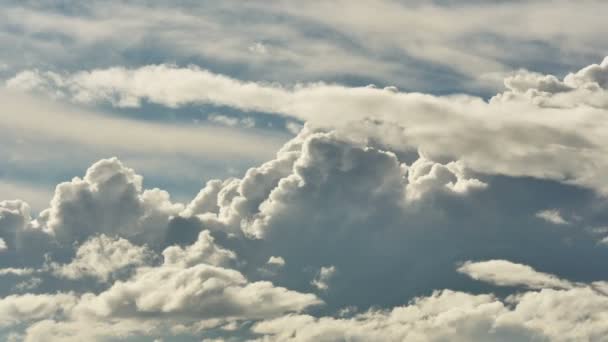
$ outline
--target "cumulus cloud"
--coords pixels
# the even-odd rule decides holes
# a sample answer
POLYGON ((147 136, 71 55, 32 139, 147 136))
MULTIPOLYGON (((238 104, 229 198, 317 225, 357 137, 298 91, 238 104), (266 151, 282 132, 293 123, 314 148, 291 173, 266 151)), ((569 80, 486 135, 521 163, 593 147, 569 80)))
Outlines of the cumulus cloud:
POLYGON ((500 286, 521 286, 533 289, 553 288, 558 289, 572 289, 575 285, 565 280, 560 279, 550 274, 539 272, 529 266, 510 262, 506 260, 489 260, 478 262, 468 261, 458 268, 458 272, 465 274, 474 279, 500 286))
POLYGON ((265 341, 300 341, 373 340, 396 341, 410 340, 423 341, 461 340, 476 341, 526 341, 549 340, 554 341, 597 340, 606 334, 608 327, 605 322, 605 313, 606 297, 589 288, 566 290, 544 290, 540 292, 529 292, 517 298, 504 302, 490 295, 475 295, 447 290, 435 292, 432 296, 418 298, 408 305, 385 311, 371 311, 345 319, 326 317, 317 318, 303 315, 288 316, 255 324, 253 331, 263 335, 265 341), (580 315, 581 310, 585 312, 586 319, 582 319, 580 315), (580 302, 575 301, 576 296, 580 296, 580 302))
MULTIPOLYGON (((526 284, 541 291, 530 291, 511 296, 503 300, 487 294, 478 295, 450 290, 435 291, 431 296, 414 298, 408 305, 396 307, 390 310, 370 310, 350 318, 316 317, 305 315, 291 315, 256 323, 251 330, 263 336, 260 340, 269 341, 297 341, 374 340, 397 341, 410 340, 425 341, 459 340, 482 341, 526 341, 549 340, 553 341, 598 340, 608 332, 605 312, 608 301, 605 292, 607 284, 603 282, 584 284, 574 287, 568 281, 560 280, 555 276, 535 271, 529 266, 511 263, 503 260, 493 260, 485 262, 468 263, 465 271, 461 267, 458 271, 471 273, 493 268, 490 281, 505 284, 526 284), (504 282, 494 278, 498 274, 504 277, 504 282)), ((488 281, 483 276, 478 279, 488 281)))
POLYGON ((85 277, 92 277, 104 282, 109 281, 111 276, 124 269, 142 266, 150 262, 153 256, 151 252, 144 246, 136 246, 132 244, 127 240, 122 238, 112 238, 105 235, 99 235, 91 238, 79 246, 73 259, 69 264, 60 265, 54 262, 50 267, 56 276, 63 277, 70 279, 79 279, 85 277))
POLYGON ((314 295, 304 294, 274 286, 269 282, 259 282, 249 283, 243 275, 237 271, 206 264, 200 264, 186 268, 170 266, 150 269, 141 269, 135 277, 129 281, 116 283, 109 289, 97 296, 85 296, 76 309, 84 314, 90 314, 101 317, 130 317, 141 315, 187 316, 192 320, 220 318, 250 319, 276 316, 288 312, 299 312, 310 306, 322 304, 314 295))
POLYGON ((234 253, 217 246, 206 230, 194 244, 184 249, 175 246, 167 248, 163 253, 165 260, 161 265, 142 265, 149 252, 143 247, 134 246, 122 238, 111 239, 103 235, 93 238, 82 244, 70 264, 61 266, 51 264, 51 268, 58 276, 74 278, 93 276, 103 281, 112 280, 111 274, 124 267, 133 266, 136 272, 122 281, 116 280, 106 289, 98 293, 10 296, 0 299, 0 325, 8 326, 33 322, 25 331, 25 341, 39 341, 44 335, 47 340, 77 340, 84 338, 95 340, 110 336, 161 333, 161 327, 173 328, 179 326, 191 332, 206 328, 196 326, 201 322, 208 321, 210 328, 232 321, 270 318, 289 313, 297 313, 324 303, 314 295, 302 293, 273 285, 267 281, 250 282, 243 274, 236 270, 213 265, 226 263, 235 258, 234 253))
MULTIPOLYGON (((569 155, 555 154, 564 146, 600 151, 580 142, 579 135, 563 136, 570 128, 547 121, 545 110, 554 111, 563 125, 566 108, 548 108, 521 98, 489 101, 463 96, 441 97, 400 92, 393 89, 355 88, 318 84, 288 88, 237 81, 196 69, 163 66, 129 70, 113 70, 111 74, 79 75, 84 79, 64 90, 77 101, 110 101, 118 106, 135 105, 142 99, 177 107, 192 102, 230 105, 249 110, 272 109, 314 123, 307 125, 269 161, 248 170, 241 178, 210 180, 189 204, 174 203, 167 192, 158 189, 144 190, 142 177, 114 157, 94 163, 83 176, 58 185, 49 207, 33 218, 24 201, 0 201, 0 236, 6 243, 6 253, 18 248, 33 231, 47 239, 63 261, 49 264, 54 276, 77 279, 88 276, 100 281, 98 292, 70 293, 73 304, 27 319, 26 336, 63 336, 77 340, 138 334, 150 336, 161 329, 196 334, 212 329, 244 332, 252 325, 239 323, 253 320, 253 332, 268 340, 360 339, 365 340, 475 340, 592 339, 604 335, 605 284, 570 281, 501 259, 461 264, 457 272, 493 285, 511 287, 507 298, 446 290, 420 297, 405 306, 394 307, 397 294, 405 301, 422 290, 410 281, 415 278, 427 292, 452 280, 444 271, 457 260, 475 260, 480 255, 496 254, 498 259, 546 241, 550 256, 526 256, 534 262, 562 254, 562 233, 522 226, 539 208, 503 208, 515 200, 508 186, 493 188, 492 177, 481 173, 549 178, 602 190, 595 173, 602 168, 601 160, 588 168, 579 160, 568 160, 569 155), (147 71, 159 78, 178 75, 193 79, 186 92, 173 96, 164 84, 145 82, 147 71), (213 92, 201 100, 198 84, 210 81, 209 89, 246 88, 245 97, 213 92), (350 317, 327 316, 347 306, 383 307, 350 317), (312 291, 328 289, 325 308, 314 315, 303 312, 323 303, 312 291), (382 120, 363 120, 363 110, 377 109, 382 120), (340 123, 331 113, 349 113, 356 122, 340 123), (560 313, 575 308, 590 319, 560 313), (535 305, 545 307, 556 315, 534 311, 535 305), (585 168, 579 174, 563 162, 585 168), (578 308, 571 298, 584 298, 578 308), (383 291, 378 292, 377 280, 383 280, 383 291), (157 252, 163 262, 150 261, 157 252), (534 134, 550 127, 540 138, 534 134), (315 113, 322 108, 328 117, 315 113), (572 329, 583 320, 583 328, 572 329), (261 280, 270 275, 273 282, 261 280)), ((537 87, 548 93, 567 94, 573 86, 558 88, 553 77, 524 78, 510 82, 511 92, 537 87)), ((18 276, 23 264, 4 268, 7 276, 18 276)), ((527 180, 506 179, 525 188, 527 180)), ((580 150, 571 149, 573 159, 581 158, 580 150)), ((586 254, 601 257, 601 247, 586 254)), ((573 259, 583 254, 573 247, 573 259)), ((64 74, 60 82, 73 82, 64 74)), ((584 113, 574 121, 589 119, 584 113)), ((44 268, 31 271, 43 274, 44 268)))
POLYGON ((101 233, 126 237, 141 243, 148 243, 155 246, 163 242, 166 232, 169 218, 184 209, 181 204, 171 202, 169 193, 160 189, 142 190, 142 176, 138 175, 131 169, 126 167, 116 158, 99 161, 90 167, 83 178, 76 177, 72 181, 59 184, 51 201, 51 206, 40 213, 34 224, 49 232, 62 244, 68 245, 75 241, 84 242, 88 237, 101 233))
POLYGON ((188 267, 203 263, 218 266, 227 266, 236 261, 236 254, 232 251, 219 247, 215 242, 209 231, 205 230, 200 233, 197 240, 191 245, 184 248, 177 246, 171 246, 166 248, 163 252, 164 261, 165 265, 179 265, 188 267))
POLYGON ((536 213, 535 215, 536 217, 553 224, 560 225, 564 225, 570 223, 565 219, 563 218, 559 210, 553 209, 546 209, 548 210, 543 210, 536 213))
POLYGON ((421 157, 409 167, 400 161, 395 154, 375 148, 339 135, 334 132, 317 132, 306 129, 279 151, 276 159, 268 162, 259 167, 248 170, 243 179, 231 179, 223 182, 211 181, 186 208, 183 215, 196 215, 205 226, 215 229, 224 229, 230 231, 240 231, 251 236, 262 237, 275 226, 274 221, 294 210, 301 210, 310 204, 311 196, 319 196, 318 192, 324 191, 325 201, 338 200, 338 196, 347 196, 351 198, 360 198, 362 202, 357 210, 353 210, 354 200, 345 210, 344 219, 355 213, 354 220, 365 220, 375 210, 367 205, 367 201, 391 201, 393 205, 400 206, 408 199, 413 201, 423 198, 425 194, 434 192, 454 194, 463 194, 486 187, 484 183, 465 174, 464 167, 456 162, 444 165, 421 157))
POLYGON ((4 201, 0 201, 0 237, 2 240, 4 247, 2 250, 15 249, 17 246, 18 235, 25 230, 31 219, 30 212, 30 208, 28 204, 19 200, 6 200, 4 201))
POLYGON ((48 318, 55 318, 60 319, 65 316, 65 313, 72 309, 77 302, 77 298, 72 294, 60 294, 43 294, 39 295, 29 294, 8 296, 0 299, 0 326, 4 327, 16 324, 21 324, 26 322, 48 318))

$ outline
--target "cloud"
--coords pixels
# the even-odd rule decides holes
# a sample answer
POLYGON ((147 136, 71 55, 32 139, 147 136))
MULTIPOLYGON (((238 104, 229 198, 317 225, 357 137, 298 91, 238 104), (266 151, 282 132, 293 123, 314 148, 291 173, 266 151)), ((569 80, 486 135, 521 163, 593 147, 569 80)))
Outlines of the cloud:
POLYGON ((50 266, 55 276, 71 279, 78 279, 86 277, 92 277, 104 282, 108 282, 112 276, 118 272, 127 268, 132 268, 145 265, 150 262, 153 257, 152 253, 145 247, 132 245, 128 240, 121 238, 112 238, 102 234, 98 236, 94 236, 79 246, 73 259, 69 264, 62 265, 55 263, 50 266))
MULTIPOLYGON (((501 300, 491 295, 483 294, 478 295, 450 290, 436 291, 430 296, 416 298, 406 305, 387 310, 370 310, 350 318, 316 317, 305 315, 290 315, 257 323, 251 328, 254 332, 263 335, 260 339, 265 341, 370 340, 401 341, 405 340, 428 341, 457 340, 482 341, 535 341, 542 340, 561 341, 601 339, 608 331, 608 326, 605 321, 605 312, 608 300, 603 290, 607 285, 602 282, 581 285, 577 287, 563 286, 568 281, 558 280, 555 276, 533 271, 529 266, 497 261, 510 268, 499 267, 494 271, 502 276, 511 277, 509 271, 525 272, 536 277, 532 282, 532 286, 559 285, 557 289, 543 289, 539 291, 529 291, 501 300)), ((497 260, 477 263, 476 267, 494 266, 497 260)), ((509 283, 520 283, 512 277, 509 283)))
POLYGON ((560 210, 552 209, 546 209, 548 210, 543 210, 536 213, 535 215, 536 217, 553 224, 560 225, 570 224, 569 223, 569 222, 564 219, 559 211, 560 210))
POLYGON ((3 201, 0 201, 0 238, 2 238, 5 248, 2 250, 13 250, 19 247, 19 238, 26 230, 30 220, 31 220, 30 212, 30 208, 28 204, 20 200, 7 200, 3 201))
POLYGON ((35 294, 15 295, 8 296, 0 299, 0 327, 13 325, 41 319, 53 317, 60 318, 68 311, 73 308, 76 303, 77 299, 74 295, 58 293, 53 295, 49 294, 33 295, 35 294))
POLYGON ((177 246, 172 246, 168 247, 163 251, 164 263, 167 265, 179 265, 187 267, 193 266, 202 263, 218 266, 226 266, 236 262, 236 254, 232 251, 221 248, 215 244, 215 240, 207 230, 203 230, 199 235, 197 240, 191 245, 184 248, 177 246))
POLYGON ((276 159, 268 162, 259 167, 249 169, 242 180, 230 179, 223 182, 213 181, 207 184, 182 214, 196 216, 207 228, 241 232, 251 236, 262 237, 276 225, 273 221, 307 207, 322 190, 327 202, 350 193, 349 198, 361 198, 362 203, 352 202, 345 208, 344 217, 356 211, 355 220, 364 220, 375 213, 368 207, 368 201, 381 202, 385 200, 398 207, 408 198, 415 201, 422 198, 428 193, 464 194, 485 187, 482 182, 464 175, 464 168, 457 163, 444 165, 421 157, 409 167, 399 161, 393 153, 369 147, 362 143, 345 138, 334 132, 327 133, 305 130, 280 150, 276 159), (361 205, 357 210, 352 210, 354 205, 361 205))
POLYGON ((584 68, 560 80, 555 77, 528 73, 506 79, 508 90, 487 101, 479 97, 464 95, 439 96, 417 93, 396 92, 378 88, 362 87, 351 88, 339 85, 319 83, 300 84, 290 87, 254 82, 245 82, 193 66, 184 68, 167 65, 150 65, 134 69, 114 68, 79 72, 61 76, 59 80, 39 74, 46 84, 78 102, 108 101, 120 106, 122 101, 133 103, 144 100, 172 107, 190 104, 209 104, 233 107, 243 111, 258 111, 275 113, 308 122, 316 127, 337 128, 352 136, 375 139, 399 151, 420 150, 431 159, 448 158, 459 161, 476 172, 549 179, 591 188, 601 193, 607 192, 608 187, 599 175, 608 165, 605 155, 606 136, 602 133, 606 115, 605 91, 601 77, 604 68, 603 64, 584 68))
POLYGON ((304 294, 273 286, 271 282, 258 282, 250 283, 237 271, 206 264, 198 264, 187 268, 168 266, 150 269, 142 269, 129 281, 116 283, 109 289, 97 296, 85 296, 76 309, 83 314, 90 314, 100 317, 131 317, 141 315, 184 316, 194 321, 203 319, 220 318, 252 319, 276 316, 288 312, 299 312, 310 306, 322 304, 314 295, 304 294))
MULTIPOLYGON (((604 289, 603 283, 582 283, 580 279, 566 280, 505 260, 544 243, 548 247, 546 253, 523 254, 521 263, 544 264, 564 255, 563 239, 576 232, 536 229, 529 219, 539 209, 537 203, 512 204, 537 192, 535 180, 483 177, 458 160, 435 160, 423 150, 395 151, 385 144, 339 130, 326 131, 309 125, 279 150, 275 158, 248 170, 243 177, 209 181, 192 201, 185 205, 172 202, 168 193, 158 189, 144 190, 143 177, 115 158, 101 160, 90 167, 84 175, 59 185, 48 209, 33 217, 23 201, 6 201, 0 226, 10 248, 10 237, 36 231, 47 244, 35 251, 50 257, 14 263, 32 250, 17 248, 19 258, 9 258, 13 269, 31 268, 42 281, 36 292, 58 291, 72 295, 74 307, 10 324, 13 329, 33 340, 48 336, 91 340, 124 336, 155 336, 160 333, 201 336, 222 330, 221 336, 248 332, 249 327, 271 339, 303 338, 318 339, 322 335, 366 339, 393 338, 446 339, 525 340, 531 336, 554 337, 559 333, 550 331, 551 317, 536 318, 536 325, 528 325, 522 303, 553 298, 570 306, 568 295, 584 295, 595 300, 604 289), (428 296, 430 290, 462 285, 462 277, 452 270, 456 260, 479 260, 480 255, 489 255, 498 260, 465 263, 460 270, 472 278, 516 289, 505 289, 508 299, 462 291, 444 291, 428 296), (65 270, 73 279, 82 276, 100 279, 93 291, 86 288, 85 278, 69 282, 53 270, 65 270), (338 318, 331 316, 352 305, 365 313, 338 318), (413 296, 430 303, 424 309, 402 304, 413 296), (428 312, 420 316, 390 316, 401 311, 428 312), (548 297, 536 299, 528 292, 513 293, 524 289, 536 290, 548 297), (312 291, 329 287, 320 300, 312 291), (278 272, 278 255, 285 261, 278 272), (162 263, 147 253, 162 256, 162 263), (441 323, 454 329, 440 329, 441 323), (384 290, 377 291, 380 279, 384 290)), ((573 240, 568 257, 583 262, 602 258, 603 248, 585 249, 585 240, 573 240)), ((564 266, 566 273, 578 267, 578 263, 564 266)), ((601 326, 580 336, 595 336, 601 326)), ((571 188, 554 182, 550 184, 562 190, 571 188)), ((579 310, 592 313, 595 308, 586 306, 579 310)), ((7 281, 17 275, 7 271, 7 281)), ((544 205, 553 205, 552 199, 545 199, 544 205)), ((590 262, 591 273, 599 268, 590 262)), ((563 325, 572 324, 573 316, 563 325)))
POLYGON ((141 154, 197 156, 204 155, 212 159, 223 160, 235 158, 263 159, 268 157, 284 143, 284 138, 270 132, 247 132, 234 128, 199 125, 190 127, 179 125, 122 118, 62 104, 56 101, 51 101, 3 89, 0 93, 0 98, 4 114, 0 129, 6 138, 19 139, 25 143, 41 143, 45 144, 63 142, 82 145, 94 150, 101 150, 107 153, 127 152, 141 154), (91 127, 104 127, 104 131, 92 130, 91 127), (247 144, 255 138, 258 144, 247 144), (17 137, 14 132, 20 132, 17 137))
POLYGON ((550 274, 539 272, 529 266, 510 262, 506 260, 487 260, 489 261, 476 262, 468 261, 458 268, 458 272, 465 274, 474 279, 500 286, 521 286, 532 289, 554 288, 555 289, 572 289, 575 285, 565 280, 560 279, 550 274))
POLYGON ((596 58, 607 50, 600 34, 604 23, 595 15, 606 8, 606 4, 599 0, 582 3, 560 0, 554 3, 542 2, 489 2, 482 5, 474 1, 441 3, 377 1, 370 16, 370 5, 366 3, 353 5, 343 0, 334 0, 293 7, 292 2, 278 3, 251 1, 244 4, 232 1, 197 6, 191 3, 165 5, 118 4, 114 2, 90 2, 69 13, 54 5, 32 6, 25 4, 7 5, 1 19, 16 30, 5 29, 1 31, 4 44, 8 46, 21 42, 17 49, 5 52, 4 57, 13 65, 35 65, 124 64, 133 62, 133 51, 145 50, 154 60, 175 60, 191 63, 193 58, 228 69, 227 65, 250 78, 288 81, 307 79, 338 79, 344 75, 427 89, 462 89, 463 85, 477 89, 488 85, 476 83, 479 75, 520 65, 561 68, 596 58), (585 24, 567 29, 561 24, 570 19, 571 13, 577 13, 585 24), (102 57, 94 51, 109 47, 114 53, 102 57), (337 8, 343 9, 343 16, 338 20, 329 14, 337 8), (238 18, 248 30, 239 30, 232 25, 238 18), (541 56, 552 55, 551 61, 543 60, 541 56), (215 41, 212 46, 200 42, 215 41), (535 19, 544 15, 543 23, 535 19), (132 34, 127 38, 123 33, 128 31, 132 34))
POLYGON ((157 245, 164 240, 169 218, 183 209, 182 205, 172 203, 168 193, 158 189, 142 190, 142 177, 116 159, 112 158, 99 161, 90 167, 83 178, 76 177, 72 181, 59 184, 51 201, 51 206, 40 213, 34 224, 51 233, 61 244, 68 245, 75 241, 84 242, 90 236, 100 233, 129 237, 135 241, 157 245))
POLYGON ((281 267, 285 266, 285 262, 284 258, 280 257, 272 256, 268 259, 267 264, 271 265, 275 265, 279 267, 281 267))
POLYGON ((208 321, 211 328, 231 321, 270 318, 289 313, 296 313, 324 303, 314 295, 302 293, 273 285, 267 281, 250 282, 243 274, 236 270, 213 265, 210 263, 222 264, 235 258, 234 253, 217 246, 206 230, 199 235, 199 240, 184 249, 175 246, 169 247, 163 252, 164 262, 160 265, 154 265, 148 262, 150 252, 143 247, 132 246, 126 239, 112 239, 102 235, 92 238, 81 245, 70 263, 62 266, 51 264, 49 268, 54 274, 61 277, 76 278, 92 276, 111 283, 109 287, 98 293, 33 295, 29 294, 11 296, 0 299, 0 325, 8 326, 28 323, 25 340, 38 341, 44 336, 49 340, 77 340, 85 337, 92 340, 110 336, 162 333, 163 326, 172 329, 180 325, 192 333, 198 330, 197 323, 208 321), (122 280, 117 280, 111 276, 128 265, 135 271, 122 280))
POLYGON ((333 266, 326 267, 321 267, 317 275, 313 280, 311 284, 318 289, 326 292, 329 288, 329 283, 331 279, 336 274, 336 268, 333 266))

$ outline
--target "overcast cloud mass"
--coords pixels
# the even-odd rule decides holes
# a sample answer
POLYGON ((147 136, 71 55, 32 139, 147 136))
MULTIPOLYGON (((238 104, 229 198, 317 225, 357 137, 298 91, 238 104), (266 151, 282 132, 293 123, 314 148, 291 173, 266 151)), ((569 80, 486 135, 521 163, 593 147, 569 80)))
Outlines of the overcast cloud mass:
POLYGON ((608 341, 608 42, 605 38, 607 2, 598 0, 478 1, 474 0, 274 1, 7 1, 0 3, 0 338, 8 342, 103 341, 278 341, 505 341, 608 341))

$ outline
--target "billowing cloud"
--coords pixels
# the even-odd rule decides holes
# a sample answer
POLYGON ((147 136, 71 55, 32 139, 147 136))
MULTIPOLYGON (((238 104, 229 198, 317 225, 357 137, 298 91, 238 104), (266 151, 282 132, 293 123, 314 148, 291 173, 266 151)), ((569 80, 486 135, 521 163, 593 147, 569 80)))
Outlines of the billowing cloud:
POLYGON ((34 320, 39 320, 47 318, 55 318, 59 319, 64 316, 66 312, 73 308, 78 299, 72 294, 63 294, 59 293, 54 295, 48 294, 37 295, 31 294, 6 296, 0 300, 0 327, 9 325, 20 324, 34 320))
POLYGON ((192 336, 286 341, 351 340, 498 340, 599 340, 607 334, 608 286, 601 280, 608 276, 600 260, 605 260, 606 251, 589 232, 575 229, 575 223, 595 228, 605 224, 605 179, 599 176, 608 165, 603 145, 606 107, 591 97, 583 101, 577 96, 589 91, 600 100, 605 89, 605 62, 561 78, 522 71, 506 80, 507 91, 488 101, 468 95, 438 96, 401 92, 395 88, 351 88, 320 83, 291 86, 244 82, 195 67, 155 65, 132 69, 116 68, 66 74, 42 72, 23 73, 7 83, 12 88, 24 88, 87 104, 107 102, 120 107, 134 107, 150 102, 172 107, 205 104, 234 107, 244 111, 266 111, 308 122, 299 133, 279 150, 273 159, 247 170, 241 177, 210 180, 189 203, 175 203, 168 191, 144 188, 143 177, 115 157, 95 162, 84 175, 58 185, 47 209, 36 214, 23 200, 0 201, 0 236, 2 240, 0 318, 3 329, 28 339, 101 340, 108 338, 192 336), (571 223, 572 229, 550 229, 538 218, 557 224, 571 223), (538 270, 554 264, 553 275, 538 270))
POLYGON ((565 290, 543 290, 539 292, 528 292, 520 296, 511 298, 507 301, 502 301, 490 295, 475 295, 447 290, 439 291, 428 297, 417 298, 408 305, 385 311, 369 311, 350 318, 318 317, 302 315, 287 316, 259 323, 252 330, 265 336, 259 340, 270 341, 310 341, 369 340, 400 341, 406 340, 427 341, 461 340, 474 341, 545 341, 601 340, 608 330, 605 320, 607 300, 605 295, 596 292, 590 287, 565 290))
POLYGON ((92 277, 104 282, 106 282, 116 273, 127 268, 132 268, 145 265, 151 261, 153 255, 146 247, 136 246, 132 244, 127 240, 122 238, 111 238, 105 235, 99 235, 91 238, 78 247, 76 254, 72 261, 68 264, 62 265, 55 263, 50 266, 53 272, 56 276, 63 277, 70 279, 78 279, 86 277, 92 277))
POLYGON ((167 265, 172 265, 193 266, 202 263, 218 266, 225 266, 236 261, 236 254, 232 251, 224 249, 215 244, 214 239, 209 232, 206 230, 200 233, 197 240, 191 245, 184 248, 177 246, 172 246, 168 247, 163 251, 164 263, 167 265))
POLYGON ((169 218, 184 209, 181 205, 172 203, 167 192, 158 189, 142 190, 142 177, 123 165, 116 158, 99 161, 90 167, 83 178, 75 178, 70 182, 66 182, 58 185, 50 207, 42 212, 34 224, 43 228, 51 234, 61 243, 68 245, 75 241, 82 242, 94 234, 103 233, 128 237, 134 240, 157 245, 164 239, 169 218))

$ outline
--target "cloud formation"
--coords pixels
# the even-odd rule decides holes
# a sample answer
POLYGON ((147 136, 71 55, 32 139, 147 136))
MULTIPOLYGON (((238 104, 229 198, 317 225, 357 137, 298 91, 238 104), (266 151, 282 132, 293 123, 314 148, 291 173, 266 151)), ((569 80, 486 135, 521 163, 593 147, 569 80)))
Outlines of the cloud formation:
POLYGON ((543 75, 524 71, 505 80, 507 90, 486 101, 479 97, 464 95, 438 96, 416 93, 405 93, 370 87, 351 88, 335 84, 313 83, 285 87, 257 82, 245 82, 193 66, 184 68, 168 65, 151 65, 133 69, 115 68, 86 71, 63 75, 52 73, 25 71, 34 81, 23 82, 21 74, 6 82, 8 87, 38 90, 49 88, 54 93, 77 102, 108 102, 117 106, 138 105, 143 100, 172 107, 194 104, 208 104, 233 107, 243 111, 259 111, 279 114, 308 122, 315 126, 335 128, 367 138, 372 137, 397 150, 421 150, 433 159, 447 157, 460 161, 469 168, 482 173, 550 179, 592 188, 602 194, 608 191, 600 175, 608 164, 605 159, 606 131, 605 75, 606 61, 600 64, 590 65, 566 76, 563 80, 551 75, 543 75))
MULTIPOLYGON (((83 176, 58 184, 47 209, 35 213, 24 200, 0 201, 0 293, 0 333, 17 334, 27 341, 54 340, 101 340, 109 338, 172 338, 176 336, 245 339, 266 341, 371 340, 445 340, 536 341, 600 340, 607 334, 608 288, 604 263, 607 251, 583 226, 602 227, 607 185, 601 175, 608 163, 604 156, 606 108, 600 100, 605 93, 606 62, 581 69, 563 78, 523 71, 505 80, 506 91, 489 100, 467 95, 439 96, 401 92, 395 88, 354 87, 320 83, 289 86, 242 81, 192 66, 185 68, 161 64, 129 69, 124 67, 69 73, 27 71, 6 82, 8 87, 46 93, 81 104, 107 103, 119 107, 142 106, 146 101, 170 107, 207 104, 276 114, 308 123, 269 160, 248 170, 240 177, 209 180, 191 201, 178 204, 165 189, 146 189, 142 176, 115 157, 92 163, 83 176), (553 224, 569 223, 572 229, 548 229, 541 219, 553 224)), ((5 122, 30 126, 13 114, 5 122)))

